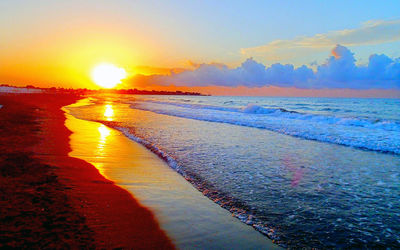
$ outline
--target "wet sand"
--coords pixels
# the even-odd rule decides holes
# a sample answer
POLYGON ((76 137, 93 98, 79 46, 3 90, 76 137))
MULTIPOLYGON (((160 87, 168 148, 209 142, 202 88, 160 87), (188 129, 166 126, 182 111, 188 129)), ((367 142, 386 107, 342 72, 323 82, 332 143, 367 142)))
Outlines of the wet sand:
POLYGON ((68 156, 70 151, 69 140, 70 132, 64 125, 65 117, 60 108, 76 101, 79 96, 46 94, 0 94, 0 104, 4 106, 0 110, 0 150, 0 185, 2 191, 0 195, 0 247, 33 248, 109 248, 170 249, 174 247, 166 235, 160 228, 152 213, 136 201, 131 194, 103 177, 94 166, 82 160, 68 156))
POLYGON ((71 115, 67 114, 66 126, 73 132, 71 136, 71 145, 72 149, 70 156, 82 159, 96 166, 103 175, 128 191, 142 203, 153 211, 161 226, 178 248, 187 249, 199 248, 208 249, 264 249, 279 248, 267 238, 249 226, 241 222, 229 213, 207 198, 190 184, 181 176, 173 170, 163 161, 143 146, 127 138, 120 132, 99 123, 77 119, 71 115))

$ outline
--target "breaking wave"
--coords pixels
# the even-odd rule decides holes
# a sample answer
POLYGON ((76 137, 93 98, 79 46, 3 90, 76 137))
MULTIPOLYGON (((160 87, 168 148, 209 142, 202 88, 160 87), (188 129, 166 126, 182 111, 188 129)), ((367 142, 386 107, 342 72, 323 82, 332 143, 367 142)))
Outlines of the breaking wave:
POLYGON ((391 153, 400 154, 400 122, 389 120, 370 119, 359 117, 343 117, 332 115, 305 113, 279 108, 263 107, 258 105, 252 104, 242 107, 227 107, 207 105, 171 102, 151 101, 136 101, 130 105, 131 108, 154 112, 160 114, 211 122, 227 123, 235 125, 265 129, 284 134, 317 141, 332 143, 376 151, 391 153))

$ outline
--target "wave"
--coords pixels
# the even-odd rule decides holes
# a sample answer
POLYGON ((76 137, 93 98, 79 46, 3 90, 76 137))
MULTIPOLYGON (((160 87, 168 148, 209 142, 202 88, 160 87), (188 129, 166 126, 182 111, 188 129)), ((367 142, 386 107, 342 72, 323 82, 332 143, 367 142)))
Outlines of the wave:
MULTIPOLYGON (((146 102, 158 104, 168 105, 186 108, 195 109, 205 109, 221 111, 234 112, 238 112, 252 114, 259 114, 279 116, 290 119, 307 120, 320 122, 330 124, 334 124, 351 126, 372 128, 377 129, 381 129, 391 131, 400 131, 400 122, 396 121, 385 120, 369 119, 353 117, 341 117, 326 115, 303 113, 295 111, 287 110, 283 108, 267 108, 257 105, 253 104, 249 104, 245 107, 239 108, 230 107, 226 107, 207 105, 187 104, 170 102, 152 101, 146 101, 146 102)), ((324 108, 323 111, 337 111, 340 109, 324 108)), ((133 103, 136 104, 137 102, 133 103)))
MULTIPOLYGON (((342 117, 307 113, 303 113, 295 111, 288 110, 283 108, 268 108, 253 104, 249 104, 246 106, 241 108, 229 107, 214 106, 210 105, 188 104, 172 102, 152 101, 145 101, 148 103, 161 104, 193 109, 205 109, 221 111, 234 112, 246 113, 251 114, 262 114, 267 115, 282 116, 283 118, 305 120, 315 121, 330 124, 346 125, 348 126, 365 127, 377 129, 381 129, 391 131, 400 131, 400 122, 396 121, 385 120, 369 119, 354 117, 342 117)), ((335 112, 341 109, 325 108, 321 111, 331 111, 335 112)), ((136 102, 131 105, 137 104, 139 102, 136 102)))
POLYGON ((194 173, 185 171, 177 161, 171 156, 160 149, 154 144, 142 138, 137 136, 132 128, 116 125, 111 122, 101 121, 96 121, 102 123, 105 125, 118 130, 124 134, 124 135, 132 140, 141 144, 161 158, 174 170, 182 176, 204 195, 217 204, 231 213, 235 217, 244 223, 252 227, 264 235, 275 241, 275 243, 285 246, 287 245, 282 241, 277 233, 275 228, 270 225, 265 224, 262 220, 255 215, 255 209, 248 206, 248 205, 226 193, 219 191, 202 178, 194 173))
POLYGON ((253 104, 249 104, 244 107, 224 107, 218 106, 154 101, 138 101, 130 105, 131 108, 154 112, 160 114, 192 119, 211 122, 226 123, 235 125, 265 129, 280 133, 307 139, 349 146, 371 150, 391 153, 400 154, 400 125, 399 121, 366 119, 357 117, 342 117, 330 115, 303 113, 287 110, 283 108, 268 108, 253 104))
POLYGON ((284 112, 291 113, 299 113, 295 111, 289 111, 283 108, 265 108, 261 106, 253 104, 250 104, 240 110, 245 113, 258 114, 270 114, 279 112, 286 113, 284 112))
MULTIPOLYGON (((100 114, 92 115, 96 108, 87 108, 91 120, 100 122, 121 131, 124 135, 148 148, 168 163, 170 167, 179 173, 195 187, 212 201, 231 212, 234 216, 280 244, 288 243, 307 244, 309 238, 316 239, 327 234, 323 229, 319 235, 314 234, 298 237, 298 229, 306 222, 318 220, 345 229, 347 221, 336 223, 336 216, 342 217, 341 209, 347 210, 350 205, 368 209, 362 211, 376 211, 377 206, 367 206, 379 202, 366 199, 366 204, 360 203, 359 192, 369 197, 376 197, 376 193, 382 192, 379 200, 386 212, 387 207, 385 201, 391 201, 393 196, 385 197, 392 189, 390 178, 394 179, 399 175, 381 163, 388 162, 395 167, 392 156, 373 152, 363 152, 349 148, 343 151, 350 153, 343 155, 334 152, 343 152, 341 146, 333 145, 319 149, 318 144, 295 139, 295 144, 286 145, 303 145, 294 149, 289 146, 287 150, 277 151, 277 155, 272 157, 263 153, 263 147, 273 150, 282 146, 281 140, 285 140, 285 136, 269 136, 270 132, 263 129, 302 138, 385 152, 400 154, 400 135, 398 130, 391 131, 369 127, 340 124, 337 120, 333 123, 325 123, 326 118, 345 119, 341 117, 316 114, 290 111, 285 105, 263 106, 254 104, 232 107, 221 107, 209 105, 202 105, 196 100, 196 104, 140 101, 130 102, 122 100, 123 105, 114 109, 124 111, 123 116, 116 116, 115 121, 103 121, 103 105, 97 110, 100 114), (323 149, 327 147, 334 156, 323 160, 320 166, 311 164, 310 172, 318 170, 316 175, 312 174, 306 185, 296 187, 293 192, 283 186, 286 181, 291 185, 290 179, 275 173, 281 173, 283 166, 295 176, 298 167, 303 171, 302 157, 307 162, 316 156, 307 157, 316 147, 317 155, 325 155, 323 149), (246 132, 256 138, 236 148, 221 146, 212 147, 217 143, 231 141, 229 136, 234 135, 235 131, 246 132), (350 166, 358 166, 358 163, 365 163, 364 171, 357 171, 356 176, 348 175, 349 169, 345 163, 349 162, 350 166), (320 215, 322 210, 316 204, 320 204, 320 197, 325 198, 321 208, 325 206, 331 209, 325 217, 320 215), (294 150, 301 160, 292 162, 289 157, 284 157, 290 150, 294 150), (220 138, 213 137, 228 127, 230 133, 220 138), (255 193, 252 186, 248 185, 250 179, 251 184, 256 183, 258 177, 261 184, 255 193), (366 189, 359 189, 360 184, 365 182, 363 176, 367 177, 366 189), (264 209, 268 207, 276 208, 278 204, 283 204, 279 211, 264 209), (180 118, 212 122, 213 125, 195 121, 180 118), (271 161, 271 167, 265 168, 264 161, 271 161), (283 162, 282 166, 273 161, 275 157, 283 162), (235 183, 228 189, 224 189, 226 183, 235 183), (126 112, 127 104, 134 110, 126 112), (253 127, 244 130, 237 126, 253 127), (386 173, 390 173, 389 179, 383 178, 386 173), (234 157, 243 152, 243 158, 234 157), (292 227, 294 219, 299 226, 292 227), (311 205, 317 213, 310 212, 311 205), (371 154, 371 158, 359 157, 371 154), (287 206, 289 213, 281 208, 287 206), (372 189, 367 186, 376 183, 372 189), (335 175, 331 175, 333 165, 335 175), (350 157, 349 161, 340 160, 350 157), (380 169, 385 169, 381 176, 380 169), (307 150, 308 144, 312 150, 307 150), (373 176, 372 181, 367 176, 373 176), (319 117, 312 119, 308 116, 319 117), (276 171, 272 170, 276 164, 276 171), (378 173, 374 174, 375 168, 378 173)), ((373 226, 366 228, 362 221, 359 226, 350 218, 350 230, 354 231, 353 225, 365 231, 376 231, 373 226)), ((379 123, 384 120, 349 117, 350 119, 379 123)), ((347 232, 343 230, 342 236, 348 237, 347 232)), ((380 220, 376 226, 383 228, 380 220)))

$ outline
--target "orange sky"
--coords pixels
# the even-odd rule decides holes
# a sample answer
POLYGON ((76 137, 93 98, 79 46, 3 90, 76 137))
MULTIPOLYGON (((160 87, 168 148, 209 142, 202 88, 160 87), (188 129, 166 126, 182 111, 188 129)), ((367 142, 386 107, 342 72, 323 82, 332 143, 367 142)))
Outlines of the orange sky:
POLYGON ((181 90, 179 91, 197 92, 205 94, 228 96, 234 95, 237 96, 281 96, 294 97, 298 96, 309 97, 347 97, 376 98, 400 98, 400 91, 394 90, 378 90, 374 89, 366 90, 342 89, 303 89, 293 88, 273 87, 275 86, 251 88, 241 86, 239 87, 233 87, 211 86, 202 87, 168 86, 162 86, 150 85, 139 89, 149 90, 156 89, 166 91, 174 91, 181 90))
MULTIPOLYGON (((215 13, 207 18, 196 16, 200 11, 195 3, 191 12, 183 12, 172 5, 164 4, 158 10, 154 4, 142 3, 132 3, 121 1, 117 5, 113 2, 103 3, 92 1, 49 1, 8 1, 0 2, 0 8, 3 12, 0 18, 0 84, 9 84, 19 86, 32 85, 40 87, 99 88, 93 81, 90 75, 93 68, 100 63, 110 63, 127 71, 127 80, 119 88, 139 88, 146 89, 196 91, 207 94, 220 95, 324 96, 377 96, 400 96, 400 91, 376 90, 349 90, 343 89, 319 90, 273 87, 252 88, 240 87, 191 87, 157 86, 149 84, 126 84, 137 74, 145 75, 179 73, 186 69, 194 69, 198 63, 222 62, 228 65, 239 65, 246 58, 240 52, 241 47, 253 47, 270 40, 287 36, 286 32, 296 32, 300 27, 291 31, 279 28, 262 33, 253 26, 255 33, 251 36, 241 36, 237 30, 248 31, 250 26, 244 24, 236 16, 239 12, 228 18, 222 17, 226 6, 220 6, 222 12, 217 15, 215 13), (210 25, 212 18, 217 18, 218 22, 210 25), (231 29, 233 21, 236 29, 231 29), (264 38, 256 38, 262 34, 264 38)), ((215 4, 211 2, 205 6, 209 11, 202 12, 205 16, 209 12, 215 10, 215 4)), ((255 23, 267 27, 273 19, 255 23)), ((253 17, 255 9, 249 7, 247 18, 253 17)), ((244 10, 242 6, 237 6, 237 10, 244 10)), ((260 12, 260 17, 264 17, 266 13, 260 12)), ((340 27, 331 27, 328 29, 337 29, 340 27)), ((325 54, 329 56, 329 48, 325 54)))
MULTIPOLYGON (((125 68, 131 75, 138 72, 133 72, 135 64, 142 55, 143 51, 152 50, 155 51, 163 48, 152 48, 151 43, 137 39, 133 41, 117 34, 116 31, 109 31, 103 26, 99 31, 95 25, 78 29, 74 28, 74 36, 69 32, 55 32, 52 36, 25 38, 23 40, 9 46, 1 51, 2 58, 0 72, 1 82, 21 84, 33 84, 39 86, 61 86, 78 88, 79 87, 86 87, 91 88, 96 87, 90 78, 90 72, 95 65, 105 61, 125 68), (24 45, 25 39, 30 39, 28 47, 24 45)), ((144 73, 149 73, 148 70, 144 73)))

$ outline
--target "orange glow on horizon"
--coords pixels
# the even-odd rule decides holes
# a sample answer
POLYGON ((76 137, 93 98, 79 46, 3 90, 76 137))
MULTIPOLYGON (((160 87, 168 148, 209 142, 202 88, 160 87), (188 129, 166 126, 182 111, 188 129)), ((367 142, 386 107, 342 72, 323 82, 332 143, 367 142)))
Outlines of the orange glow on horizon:
POLYGON ((373 97, 384 98, 400 98, 400 90, 368 89, 364 90, 346 89, 303 89, 291 87, 278 87, 274 86, 258 87, 253 88, 242 86, 233 87, 217 86, 177 86, 171 85, 167 86, 155 85, 150 85, 146 86, 141 86, 140 89, 148 90, 169 91, 198 92, 202 94, 208 94, 218 96, 265 96, 288 97, 348 97, 375 98, 373 97))
MULTIPOLYGON (((154 63, 154 58, 158 58, 158 62, 163 61, 162 66, 171 64, 160 58, 165 48, 157 42, 156 38, 152 35, 133 30, 123 24, 102 22, 102 21, 82 23, 71 21, 56 29, 45 26, 38 26, 42 32, 37 32, 35 36, 29 36, 29 33, 21 33, 15 38, 29 43, 14 42, 0 48, 1 65, 0 70, 0 83, 9 84, 18 86, 33 85, 39 87, 53 87, 98 89, 100 87, 91 80, 91 68, 101 62, 112 62, 118 65, 123 65, 129 76, 133 71, 141 74, 140 70, 134 69, 138 65, 150 65, 154 63)), ((91 20, 86 16, 84 20, 91 20)))

